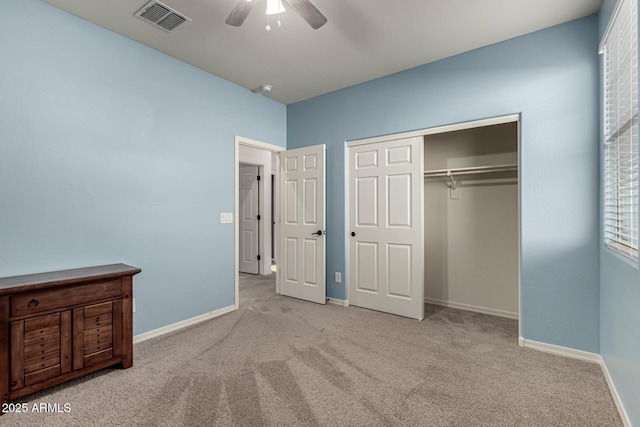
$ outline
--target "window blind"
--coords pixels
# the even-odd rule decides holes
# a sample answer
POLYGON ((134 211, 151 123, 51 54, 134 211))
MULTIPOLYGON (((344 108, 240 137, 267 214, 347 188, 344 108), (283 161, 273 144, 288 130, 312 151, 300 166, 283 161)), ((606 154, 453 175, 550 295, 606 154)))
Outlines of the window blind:
POLYGON ((604 101, 605 115, 604 138, 604 238, 606 247, 634 260, 638 260, 638 68, 638 19, 637 0, 620 0, 604 38, 601 51, 604 55, 604 101))

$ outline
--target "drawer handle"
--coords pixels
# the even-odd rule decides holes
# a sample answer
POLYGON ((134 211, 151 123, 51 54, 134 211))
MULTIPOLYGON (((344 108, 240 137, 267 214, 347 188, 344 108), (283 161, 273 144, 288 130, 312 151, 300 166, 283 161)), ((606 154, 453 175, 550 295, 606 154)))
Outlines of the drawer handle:
POLYGON ((39 300, 35 299, 33 299, 28 303, 28 307, 31 308, 37 307, 39 304, 39 300))

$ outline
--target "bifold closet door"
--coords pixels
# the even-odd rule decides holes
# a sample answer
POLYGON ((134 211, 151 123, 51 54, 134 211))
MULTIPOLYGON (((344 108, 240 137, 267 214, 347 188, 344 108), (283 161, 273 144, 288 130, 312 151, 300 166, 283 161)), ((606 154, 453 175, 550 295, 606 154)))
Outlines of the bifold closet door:
POLYGON ((349 146, 349 233, 349 304, 422 320, 424 316, 423 261, 424 244, 422 204, 423 186, 423 137, 360 145, 349 146))

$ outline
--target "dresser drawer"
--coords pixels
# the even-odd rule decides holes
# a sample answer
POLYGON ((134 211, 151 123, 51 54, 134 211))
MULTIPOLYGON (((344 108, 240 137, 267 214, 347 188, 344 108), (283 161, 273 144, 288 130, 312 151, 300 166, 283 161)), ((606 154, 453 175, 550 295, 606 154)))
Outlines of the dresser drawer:
POLYGON ((121 280, 100 282, 78 286, 74 286, 56 289, 50 289, 39 291, 19 294, 11 297, 11 317, 18 317, 27 316, 33 314, 86 303, 119 296, 121 293, 121 280))

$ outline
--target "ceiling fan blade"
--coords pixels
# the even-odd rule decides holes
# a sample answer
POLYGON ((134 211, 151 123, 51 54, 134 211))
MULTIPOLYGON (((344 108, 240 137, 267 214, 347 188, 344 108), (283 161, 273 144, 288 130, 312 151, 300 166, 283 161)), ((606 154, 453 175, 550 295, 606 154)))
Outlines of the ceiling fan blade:
POLYGON ((305 20, 313 29, 317 29, 323 26, 327 22, 327 18, 308 0, 283 0, 305 20))
POLYGON ((225 21, 227 25, 237 26, 237 27, 241 26, 247 17, 252 7, 255 2, 253 1, 242 0, 238 0, 238 2, 225 21))

